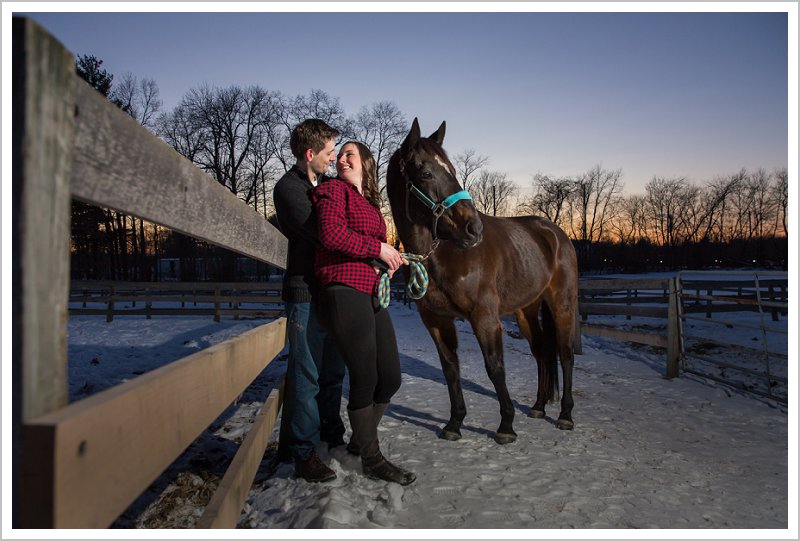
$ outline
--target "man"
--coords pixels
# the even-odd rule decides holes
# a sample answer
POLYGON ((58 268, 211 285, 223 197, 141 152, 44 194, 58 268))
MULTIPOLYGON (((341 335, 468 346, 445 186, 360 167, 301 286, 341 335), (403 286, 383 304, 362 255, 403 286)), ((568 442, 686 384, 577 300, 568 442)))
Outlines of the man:
POLYGON ((314 273, 315 248, 318 242, 316 218, 311 201, 311 192, 335 158, 334 146, 340 132, 318 119, 308 119, 297 125, 291 134, 290 144, 296 163, 276 184, 273 194, 279 227, 289 241, 287 266, 283 281, 282 294, 286 309, 289 352, 281 439, 287 442, 294 462, 296 475, 310 482, 325 482, 336 478, 335 472, 322 462, 315 450, 316 444, 323 440, 331 448, 343 444, 344 427, 340 414, 341 399, 345 365, 335 348, 332 340, 318 323, 314 303, 316 281, 314 273))

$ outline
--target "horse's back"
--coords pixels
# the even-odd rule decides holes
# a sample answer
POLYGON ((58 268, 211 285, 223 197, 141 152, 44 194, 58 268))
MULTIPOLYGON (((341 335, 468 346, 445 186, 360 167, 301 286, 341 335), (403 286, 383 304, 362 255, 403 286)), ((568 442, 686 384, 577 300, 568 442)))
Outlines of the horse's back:
POLYGON ((542 257, 547 263, 556 264, 567 264, 574 258, 576 267, 575 251, 571 241, 565 232, 558 226, 550 220, 544 217, 530 215, 507 217, 494 217, 486 215, 482 215, 484 227, 490 231, 494 230, 495 234, 488 233, 497 240, 524 246, 533 243, 541 253, 542 257))

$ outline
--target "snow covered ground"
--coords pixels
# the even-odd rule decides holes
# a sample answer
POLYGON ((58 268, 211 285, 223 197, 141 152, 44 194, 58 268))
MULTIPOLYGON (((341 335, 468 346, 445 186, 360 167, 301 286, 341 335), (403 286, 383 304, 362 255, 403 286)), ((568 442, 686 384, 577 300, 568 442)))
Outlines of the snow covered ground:
MULTIPOLYGON (((788 408, 688 374, 670 381, 664 379, 664 350, 593 337, 584 337, 583 354, 575 358, 575 431, 563 432, 553 426, 559 407, 551 404, 546 420, 526 417, 536 393, 536 368, 525 341, 514 337, 514 324, 509 324, 504 346, 508 386, 516 406, 516 443, 500 446, 491 438, 501 419, 493 389, 485 373, 478 345, 467 323, 459 323, 459 349, 467 412, 460 442, 438 440, 436 433, 448 418, 449 400, 435 348, 413 307, 394 302, 390 308, 401 353, 403 385, 390 406, 379 431, 384 454, 417 473, 417 481, 406 488, 363 478, 358 460, 343 449, 318 449, 339 475, 334 482, 318 485, 293 478, 293 466, 275 462, 274 446, 268 450, 239 522, 239 528, 385 528, 534 529, 733 528, 784 529, 789 527, 789 469, 797 457, 789 457, 788 408)), ((122 316, 107 324, 102 317, 80 316, 69 320, 70 395, 75 400, 261 324, 264 320, 212 321, 210 317, 160 317, 122 316)), ((247 426, 286 364, 278 357, 238 403, 227 411, 116 523, 114 527, 185 527, 193 525, 204 504, 190 495, 175 503, 181 485, 190 486, 189 493, 210 492, 231 458, 247 426)), ((778 537, 782 533, 773 529, 768 535, 778 537)), ((790 492, 796 496, 796 479, 790 492)))

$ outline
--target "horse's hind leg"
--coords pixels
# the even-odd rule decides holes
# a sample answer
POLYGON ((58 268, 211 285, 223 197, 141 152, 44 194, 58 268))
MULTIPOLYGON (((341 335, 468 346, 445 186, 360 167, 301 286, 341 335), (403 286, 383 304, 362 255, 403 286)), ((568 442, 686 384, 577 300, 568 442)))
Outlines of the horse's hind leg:
POLYGON ((569 290, 559 294, 552 304, 553 308, 552 313, 555 326, 555 339, 558 346, 558 351, 563 377, 563 388, 561 402, 561 410, 557 423, 558 428, 571 431, 574 427, 572 412, 574 404, 572 393, 573 367, 574 363, 573 346, 574 336, 576 303, 574 296, 570 296, 569 290))
MULTIPOLYGON (((528 306, 515 312, 520 331, 528 341, 533 355, 537 364, 537 398, 527 416, 534 418, 545 418, 545 405, 554 399, 558 380, 553 380, 553 368, 556 364, 556 348, 552 340, 547 340, 539 319, 541 301, 538 300, 528 306)), ((546 326, 550 325, 550 321, 546 320, 546 326)))
POLYGON ((461 385, 459 360, 456 353, 457 345, 457 337, 454 322, 454 318, 450 317, 437 315, 420 308, 420 315, 435 344, 446 381, 451 405, 450 418, 438 437, 451 441, 455 441, 461 438, 460 428, 466 415, 466 408, 461 385))
POLYGON ((500 405, 501 421, 494 438, 497 443, 504 444, 515 442, 517 435, 513 429, 514 407, 507 388, 503 356, 503 345, 502 340, 503 328, 497 311, 484 309, 473 313, 470 321, 484 357, 486 371, 495 388, 500 405))

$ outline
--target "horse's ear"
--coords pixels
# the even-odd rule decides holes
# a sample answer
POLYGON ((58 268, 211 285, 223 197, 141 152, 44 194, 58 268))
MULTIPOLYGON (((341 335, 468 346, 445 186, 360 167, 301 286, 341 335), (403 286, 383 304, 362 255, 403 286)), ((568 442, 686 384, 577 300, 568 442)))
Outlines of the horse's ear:
POLYGON ((415 117, 413 121, 411 129, 409 133, 403 143, 401 147, 404 153, 406 153, 416 144, 420 137, 421 132, 417 117, 415 117))
POLYGON ((444 139, 446 127, 446 123, 444 120, 438 129, 438 130, 431 135, 430 138, 436 141, 440 145, 442 145, 444 139))

